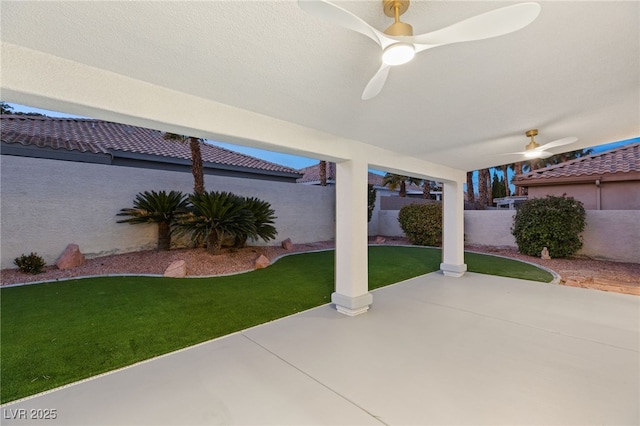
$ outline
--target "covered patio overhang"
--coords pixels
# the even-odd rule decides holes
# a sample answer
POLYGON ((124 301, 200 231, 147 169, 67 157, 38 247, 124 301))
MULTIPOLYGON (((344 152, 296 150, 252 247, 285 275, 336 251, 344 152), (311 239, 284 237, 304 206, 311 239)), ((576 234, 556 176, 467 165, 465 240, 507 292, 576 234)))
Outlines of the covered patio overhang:
MULTIPOLYGON (((556 153, 634 137, 640 134, 640 77, 640 16, 637 2, 542 2, 539 18, 522 30, 497 38, 429 49, 401 68, 392 70, 382 93, 367 102, 359 98, 363 88, 381 62, 379 47, 359 33, 334 26, 304 12, 295 1, 217 2, 24 2, 2 2, 1 97, 4 101, 326 160, 337 162, 336 285, 333 299, 342 313, 355 314, 366 311, 372 298, 367 289, 366 176, 368 168, 444 182, 444 223, 442 273, 460 277, 465 271, 463 251, 463 184, 467 171, 523 160, 518 153, 528 141, 524 134, 527 129, 540 127, 540 144, 573 135, 579 142, 550 151, 556 153)), ((503 2, 439 2, 413 1, 405 17, 419 35, 503 6, 503 2)), ((389 25, 380 2, 335 2, 378 29, 389 25)))

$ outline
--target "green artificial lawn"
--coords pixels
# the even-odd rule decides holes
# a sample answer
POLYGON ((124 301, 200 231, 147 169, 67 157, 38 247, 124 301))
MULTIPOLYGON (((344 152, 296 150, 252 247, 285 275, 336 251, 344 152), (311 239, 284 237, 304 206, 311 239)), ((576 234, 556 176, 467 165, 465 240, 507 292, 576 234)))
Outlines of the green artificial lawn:
MULTIPOLYGON (((7 402, 244 329, 330 302, 334 284, 334 250, 299 254, 283 258, 268 268, 232 276, 209 278, 173 279, 157 277, 98 277, 1 289, 1 349, 1 403, 7 402)), ((369 248, 369 288, 373 289, 438 270, 441 257, 440 249, 380 246, 369 248)), ((470 271, 549 282, 552 275, 533 266, 512 260, 477 254, 467 254, 466 259, 470 271)))

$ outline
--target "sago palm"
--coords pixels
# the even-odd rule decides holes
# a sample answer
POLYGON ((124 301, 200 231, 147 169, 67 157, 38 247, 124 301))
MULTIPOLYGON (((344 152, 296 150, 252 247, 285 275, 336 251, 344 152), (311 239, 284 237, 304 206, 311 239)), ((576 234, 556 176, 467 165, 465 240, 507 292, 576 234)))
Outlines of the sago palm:
POLYGON ((209 253, 215 254, 220 251, 224 235, 228 235, 236 237, 240 235, 256 235, 256 230, 253 215, 247 207, 243 198, 228 192, 205 192, 191 195, 189 199, 191 206, 188 212, 178 215, 175 222, 175 229, 182 234, 190 234, 193 241, 197 244, 205 242, 209 253))
POLYGON ((124 208, 116 215, 121 216, 132 216, 127 219, 119 220, 118 223, 128 223, 132 224, 151 223, 156 223, 158 226, 158 237, 157 246, 158 250, 169 250, 171 245, 171 223, 177 214, 186 211, 187 203, 187 199, 186 195, 178 191, 171 191, 168 193, 165 191, 145 191, 136 195, 133 204, 134 208, 124 208))
POLYGON ((275 238, 277 231, 273 225, 276 218, 275 213, 269 202, 252 197, 250 198, 244 198, 245 207, 252 213, 255 230, 253 234, 237 234, 235 237, 235 247, 244 247, 248 238, 258 239, 259 238, 266 242, 275 238))

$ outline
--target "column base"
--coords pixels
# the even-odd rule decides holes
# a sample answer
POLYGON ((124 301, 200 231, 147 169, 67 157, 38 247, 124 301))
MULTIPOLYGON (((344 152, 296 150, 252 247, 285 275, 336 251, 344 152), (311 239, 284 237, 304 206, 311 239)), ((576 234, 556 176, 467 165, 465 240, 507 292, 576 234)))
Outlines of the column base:
POLYGON ((467 264, 461 264, 457 265, 455 264, 451 264, 441 263, 440 268, 441 272, 446 276, 453 277, 462 277, 467 270, 467 264))
POLYGON ((331 301, 335 304, 336 310, 341 313, 350 316, 355 316, 366 312, 372 303, 373 297, 371 293, 367 293, 363 295, 355 297, 347 296, 334 292, 331 297, 331 301))

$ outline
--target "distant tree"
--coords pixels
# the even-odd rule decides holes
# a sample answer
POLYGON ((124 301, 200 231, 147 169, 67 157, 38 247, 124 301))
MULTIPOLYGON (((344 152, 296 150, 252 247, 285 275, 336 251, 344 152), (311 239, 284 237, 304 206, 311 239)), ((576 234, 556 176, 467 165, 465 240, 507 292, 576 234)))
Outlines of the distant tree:
POLYGON ((423 192, 423 198, 426 199, 430 199, 431 197, 431 191, 441 191, 442 189, 441 184, 438 182, 430 180, 421 180, 421 184, 423 192))
POLYGON ((133 204, 133 208, 124 208, 116 215, 121 216, 130 216, 130 218, 117 221, 117 223, 144 224, 142 223, 156 223, 158 227, 158 231, 157 250, 169 250, 171 245, 171 231, 170 226, 177 214, 185 211, 187 206, 186 196, 178 191, 171 191, 168 193, 164 191, 157 192, 153 191, 145 191, 136 195, 133 204))
MULTIPOLYGON (((523 162, 518 162, 514 163, 509 165, 509 166, 514 172, 514 178, 517 174, 518 175, 523 173, 523 162)), ((520 186, 516 186, 515 194, 513 195, 519 196, 523 195, 523 188, 520 186)))
POLYGON ((35 116, 46 117, 46 115, 40 113, 32 112, 18 112, 14 111, 14 108, 8 104, 4 102, 0 102, 0 114, 25 115, 23 116, 35 116))
POLYGON ((503 179, 496 173, 493 174, 492 185, 492 197, 493 199, 506 197, 505 196, 505 187, 503 179))
POLYGON ((467 172, 467 201, 470 203, 475 203, 475 195, 473 177, 474 171, 469 171, 471 172, 467 172))
POLYGON ((489 200, 490 174, 489 169, 482 169, 477 173, 479 173, 478 184, 478 193, 479 197, 478 201, 483 208, 489 205, 489 200))
POLYGON ((168 132, 163 135, 165 140, 177 141, 183 143, 189 142, 190 149, 191 151, 192 173, 194 180, 194 193, 199 194, 204 193, 204 169, 200 145, 202 141, 201 139, 195 137, 185 136, 168 132))
POLYGON ((0 102, 0 113, 3 114, 13 114, 13 107, 12 107, 8 104, 4 102, 0 102))
POLYGON ((407 176, 400 175, 388 173, 384 177, 382 183, 386 186, 392 191, 394 191, 399 188, 399 197, 406 197, 407 193, 406 188, 407 183, 418 185, 420 184, 420 179, 414 178, 407 176))
POLYGON ((502 182, 504 186, 504 197, 507 197, 511 195, 510 192, 509 184, 508 171, 509 165, 505 164, 506 165, 501 166, 501 168, 503 175, 503 182, 502 182))

